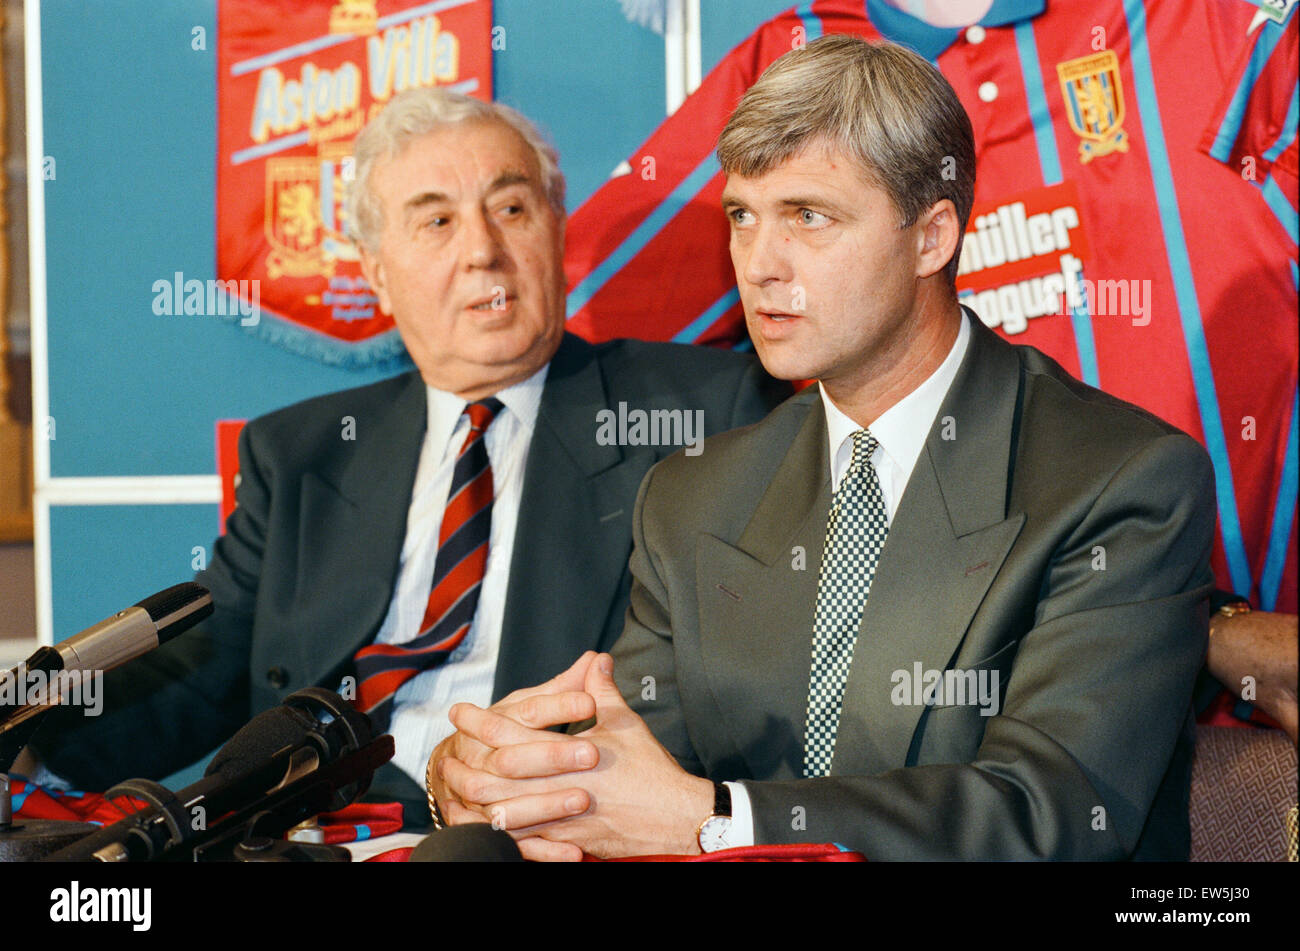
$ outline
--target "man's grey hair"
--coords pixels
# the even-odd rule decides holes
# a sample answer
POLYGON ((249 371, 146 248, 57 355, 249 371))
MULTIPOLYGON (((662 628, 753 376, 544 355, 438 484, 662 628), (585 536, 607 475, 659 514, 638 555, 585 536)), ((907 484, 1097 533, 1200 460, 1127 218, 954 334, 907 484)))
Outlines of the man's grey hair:
POLYGON ((950 285, 956 280, 962 241, 974 200, 975 152, 971 121, 952 88, 939 71, 917 54, 893 43, 872 44, 848 35, 828 35, 786 54, 771 64, 743 97, 719 137, 717 155, 724 173, 756 178, 773 169, 819 139, 857 159, 868 181, 888 193, 901 218, 900 227, 910 226, 936 203, 946 198, 954 203, 959 223, 958 244, 946 271, 950 285))
POLYGON ((383 225, 382 209, 371 183, 375 163, 398 156, 413 139, 446 126, 468 122, 500 122, 518 132, 537 157, 543 190, 550 205, 562 217, 565 213, 565 181, 560 171, 557 152, 535 125, 515 109, 499 103, 482 101, 447 89, 422 87, 401 92, 361 131, 353 145, 354 176, 348 190, 345 209, 349 235, 370 250, 377 250, 383 225))

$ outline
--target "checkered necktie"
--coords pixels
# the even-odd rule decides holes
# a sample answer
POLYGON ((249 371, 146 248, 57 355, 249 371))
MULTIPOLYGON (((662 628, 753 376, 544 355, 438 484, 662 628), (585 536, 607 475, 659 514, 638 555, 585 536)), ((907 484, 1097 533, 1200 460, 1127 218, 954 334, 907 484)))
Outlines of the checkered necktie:
POLYGON ((851 667, 855 643, 879 556, 888 532, 887 514, 877 475, 870 459, 879 443, 866 429, 854 432, 850 466, 834 494, 826 532, 825 549, 819 577, 815 615, 805 740, 804 777, 827 776, 831 767, 847 678, 851 667))
POLYGON ((361 649, 355 656, 358 686, 356 707, 370 715, 377 728, 387 728, 394 694, 404 683, 421 672, 442 664, 465 638, 474 617, 487 561, 494 486, 484 438, 487 428, 504 404, 492 397, 466 406, 471 426, 455 462, 450 490, 441 525, 431 590, 417 637, 402 644, 372 644, 361 649))

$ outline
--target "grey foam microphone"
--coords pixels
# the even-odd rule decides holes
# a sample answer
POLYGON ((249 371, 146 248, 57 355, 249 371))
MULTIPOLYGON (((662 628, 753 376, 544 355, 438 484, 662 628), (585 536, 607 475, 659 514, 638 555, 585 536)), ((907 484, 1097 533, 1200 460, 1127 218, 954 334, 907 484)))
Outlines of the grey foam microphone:
POLYGON ((521 852, 509 833, 484 823, 475 823, 461 826, 450 826, 445 829, 431 833, 417 845, 408 858, 407 862, 523 862, 521 852))

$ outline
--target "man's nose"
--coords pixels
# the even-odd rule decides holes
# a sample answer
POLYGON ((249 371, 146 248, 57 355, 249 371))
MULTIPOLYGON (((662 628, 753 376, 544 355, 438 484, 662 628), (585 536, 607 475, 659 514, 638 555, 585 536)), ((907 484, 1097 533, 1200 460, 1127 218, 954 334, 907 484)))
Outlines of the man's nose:
POLYGON ((462 257, 468 268, 492 268, 501 265, 504 252, 500 233, 495 223, 485 214, 478 212, 464 216, 461 234, 462 244, 462 257))
POLYGON ((794 278, 788 253, 787 239, 776 224, 762 223, 755 228, 750 239, 743 247, 742 252, 744 256, 742 276, 748 283, 761 286, 771 281, 789 282, 794 278))

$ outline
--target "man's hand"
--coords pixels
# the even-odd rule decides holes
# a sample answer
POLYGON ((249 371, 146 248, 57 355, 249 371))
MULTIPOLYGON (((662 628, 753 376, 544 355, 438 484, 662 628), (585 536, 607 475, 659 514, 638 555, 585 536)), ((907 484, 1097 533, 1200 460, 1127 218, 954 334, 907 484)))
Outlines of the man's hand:
MULTIPOLYGON (((469 703, 458 703, 448 713, 458 731, 441 742, 429 757, 435 766, 430 781, 443 817, 451 822, 451 811, 467 822, 463 809, 456 811, 459 801, 441 778, 441 762, 449 758, 477 769, 503 776, 546 775, 591 767, 598 757, 593 745, 545 728, 587 720, 595 714, 595 702, 584 690, 587 672, 597 654, 588 650, 566 671, 544 684, 511 693, 485 710, 469 703), (529 772, 519 772, 521 762, 526 762, 529 772)), ((588 808, 584 797, 578 813, 588 808)), ((485 815, 476 821, 491 821, 485 815)))
POLYGON ((1244 678, 1252 678, 1255 686, 1254 703, 1282 726, 1294 743, 1297 739, 1297 616, 1292 614, 1253 611, 1228 617, 1212 615, 1207 663, 1211 674, 1231 692, 1241 696, 1244 678))
MULTIPOLYGON (((539 860, 579 860, 584 852, 603 858, 643 854, 693 854, 699 851, 696 833, 699 823, 711 813, 714 793, 711 781, 687 774, 649 731, 643 720, 626 705, 612 677, 612 658, 602 654, 586 671, 585 688, 595 703, 596 726, 571 740, 592 744, 599 753, 598 765, 585 771, 560 776, 555 759, 534 743, 496 750, 495 766, 507 762, 511 771, 508 775, 449 758, 442 761, 443 778, 453 794, 515 836, 526 859, 539 860)), ((453 805, 445 817, 452 823, 484 820, 467 810, 453 805)))

